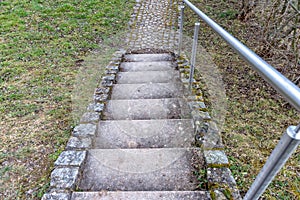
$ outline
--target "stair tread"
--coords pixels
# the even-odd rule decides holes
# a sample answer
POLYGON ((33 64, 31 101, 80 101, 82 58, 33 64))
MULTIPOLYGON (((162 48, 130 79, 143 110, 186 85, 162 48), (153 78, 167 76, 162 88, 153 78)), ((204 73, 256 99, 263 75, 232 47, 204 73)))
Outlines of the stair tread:
POLYGON ((109 120, 140 120, 161 119, 187 119, 191 118, 190 111, 187 104, 185 100, 180 98, 166 98, 164 99, 144 99, 122 100, 109 100, 103 113, 104 119, 109 120))
POLYGON ((194 141, 194 131, 193 124, 191 119, 173 119, 171 120, 128 120, 106 121, 100 121, 98 128, 98 133, 94 143, 94 148, 140 148, 183 147, 191 147, 194 141))
POLYGON ((99 192, 73 192, 71 200, 149 200, 158 199, 179 200, 191 200, 200 199, 207 200, 211 199, 210 195, 208 191, 140 191, 126 192, 120 191, 112 192, 106 191, 103 191, 99 192))
POLYGON ((203 156, 200 149, 196 148, 156 148, 152 149, 95 149, 89 150, 86 164, 79 187, 80 190, 97 191, 103 190, 116 191, 120 190, 123 191, 189 191, 197 189, 197 178, 193 173, 194 169, 192 165, 196 164, 200 166, 204 165, 203 156))
POLYGON ((125 62, 121 63, 120 68, 121 71, 124 72, 145 71, 167 71, 174 70, 174 69, 176 65, 174 62, 166 61, 157 61, 155 62, 125 62))
POLYGON ((179 72, 174 70, 172 71, 155 71, 139 72, 141 71, 135 72, 119 72, 117 75, 117 83, 120 84, 130 84, 149 83, 168 83, 176 81, 178 82, 180 81, 179 76, 179 72))

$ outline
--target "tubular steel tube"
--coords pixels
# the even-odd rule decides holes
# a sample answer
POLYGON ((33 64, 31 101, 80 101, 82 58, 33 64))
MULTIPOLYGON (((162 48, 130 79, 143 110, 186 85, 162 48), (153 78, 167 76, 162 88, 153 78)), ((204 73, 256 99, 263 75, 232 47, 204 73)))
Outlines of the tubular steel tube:
POLYGON ((300 125, 298 127, 292 126, 288 127, 288 128, 276 147, 268 159, 266 163, 256 178, 254 182, 244 198, 244 200, 255 200, 259 198, 263 193, 270 183, 286 162, 291 155, 296 149, 299 145, 300 143, 300 133, 299 129, 300 125))
POLYGON ((180 17, 180 28, 179 39, 178 56, 182 55, 181 54, 182 47, 183 35, 183 31, 184 15, 184 10, 185 6, 183 5, 181 6, 180 7, 180 14, 181 12, 180 17))
POLYGON ((196 21, 195 26, 193 41, 192 53, 191 60, 191 65, 189 77, 189 90, 191 90, 192 82, 193 82, 194 72, 195 65, 196 59, 197 48, 198 42, 198 38, 200 26, 200 24, 201 23, 197 22, 196 21))
POLYGON ((295 85, 295 84, 285 77, 270 65, 256 54, 231 35, 220 26, 211 19, 196 7, 192 3, 187 0, 182 1, 188 6, 207 24, 219 35, 247 62, 257 71, 259 72, 262 77, 274 87, 277 91, 283 95, 286 100, 290 103, 300 112, 300 88, 295 85))

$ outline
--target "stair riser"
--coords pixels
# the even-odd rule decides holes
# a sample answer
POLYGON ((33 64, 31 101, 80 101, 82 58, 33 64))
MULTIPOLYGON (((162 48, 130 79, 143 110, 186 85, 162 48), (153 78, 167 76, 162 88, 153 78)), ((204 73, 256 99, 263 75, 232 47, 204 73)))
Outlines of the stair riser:
POLYGON ((174 57, 172 55, 168 54, 129 54, 124 56, 124 62, 145 62, 162 61, 174 61, 174 57))
POLYGON ((190 111, 186 103, 181 99, 142 99, 138 100, 114 100, 108 101, 104 114, 104 119, 109 120, 141 120, 164 119, 191 119, 190 111))
POLYGON ((179 76, 179 72, 177 71, 151 71, 147 72, 119 72, 117 76, 117 83, 120 84, 132 84, 151 83, 161 83, 180 82, 179 76))
POLYGON ((120 71, 123 72, 130 72, 147 71, 170 71, 175 69, 176 65, 175 63, 162 61, 160 62, 125 62, 121 63, 120 67, 120 71))
POLYGON ((171 98, 175 98, 182 97, 184 96, 183 89, 182 85, 177 83, 159 83, 157 84, 118 84, 114 85, 112 92, 111 98, 112 100, 133 99, 152 99, 171 98))

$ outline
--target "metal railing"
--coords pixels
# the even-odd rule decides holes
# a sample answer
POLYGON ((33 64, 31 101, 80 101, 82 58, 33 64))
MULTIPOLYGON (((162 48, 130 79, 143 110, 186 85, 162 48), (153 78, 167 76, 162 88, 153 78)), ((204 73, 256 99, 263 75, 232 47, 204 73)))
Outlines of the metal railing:
MULTIPOLYGON (((185 5, 187 6, 197 14, 210 28, 227 42, 231 47, 234 50, 255 70, 275 89, 292 105, 300 112, 300 88, 293 83, 265 61, 220 26, 201 11, 188 0, 183 0, 180 7, 181 11, 180 24, 179 55, 180 55, 182 48, 184 13, 185 5)), ((293 152, 296 150, 300 143, 300 124, 297 126, 292 126, 288 127, 278 144, 273 151, 244 198, 246 200, 258 199, 260 197, 276 175, 284 165, 293 152)), ((191 88, 194 72, 199 26, 199 21, 195 25, 194 41, 191 62, 191 67, 189 83, 191 88)))

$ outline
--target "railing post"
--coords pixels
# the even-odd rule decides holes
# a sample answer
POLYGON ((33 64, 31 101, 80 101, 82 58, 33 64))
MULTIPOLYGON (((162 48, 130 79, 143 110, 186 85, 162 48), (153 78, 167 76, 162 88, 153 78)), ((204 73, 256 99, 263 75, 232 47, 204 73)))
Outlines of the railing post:
POLYGON ((178 56, 182 55, 181 54, 182 47, 183 35, 183 31, 184 15, 184 9, 185 7, 183 1, 182 4, 180 7, 180 26, 179 39, 178 56))
POLYGON ((200 27, 200 23, 196 21, 195 26, 193 41, 192 53, 191 60, 191 65, 189 79, 189 90, 191 90, 194 74, 195 63, 196 61, 196 56, 198 41, 198 36, 200 27))
POLYGON ((244 200, 255 200, 259 198, 283 166, 291 155, 296 149, 300 143, 300 124, 298 127, 292 126, 288 127, 288 128, 276 147, 268 159, 266 163, 262 169, 244 198, 244 200))

